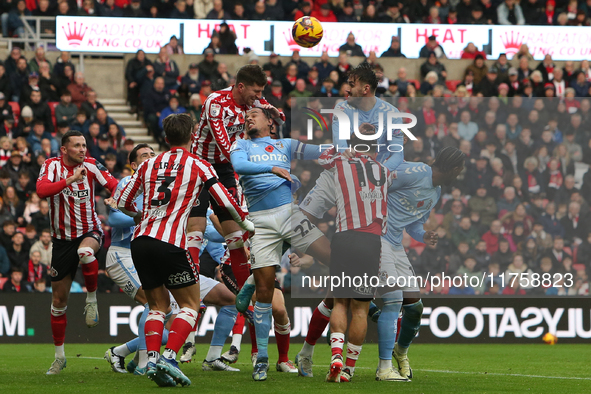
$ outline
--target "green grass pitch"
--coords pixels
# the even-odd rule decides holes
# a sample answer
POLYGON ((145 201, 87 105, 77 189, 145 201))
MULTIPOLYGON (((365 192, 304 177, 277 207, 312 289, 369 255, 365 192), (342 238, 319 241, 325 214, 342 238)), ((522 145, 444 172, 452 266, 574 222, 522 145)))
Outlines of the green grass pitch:
MULTIPOLYGON (((581 393, 591 391, 591 374, 588 364, 591 345, 433 345, 417 344, 412 346, 408 355, 415 374, 411 383, 375 382, 375 369, 377 362, 377 344, 365 344, 352 383, 337 384, 324 382, 330 357, 328 345, 319 342, 315 352, 314 378, 303 378, 293 374, 278 373, 272 364, 267 382, 254 382, 251 377, 252 367, 249 362, 250 345, 246 344, 236 366, 242 372, 202 372, 201 363, 207 351, 207 345, 198 345, 197 354, 192 363, 182 365, 182 369, 192 381, 192 385, 184 388, 159 388, 145 377, 114 373, 102 358, 108 346, 103 344, 66 344, 67 368, 58 376, 46 376, 45 372, 53 360, 53 345, 1 345, 3 357, 0 361, 0 393, 132 393, 145 393, 176 390, 190 392, 197 389, 200 393, 270 393, 311 392, 428 393, 468 392, 473 393, 510 393, 519 392, 542 393, 581 393)), ((276 346, 270 343, 270 360, 277 360, 276 346)), ((292 361, 301 345, 292 343, 290 354, 292 361)))

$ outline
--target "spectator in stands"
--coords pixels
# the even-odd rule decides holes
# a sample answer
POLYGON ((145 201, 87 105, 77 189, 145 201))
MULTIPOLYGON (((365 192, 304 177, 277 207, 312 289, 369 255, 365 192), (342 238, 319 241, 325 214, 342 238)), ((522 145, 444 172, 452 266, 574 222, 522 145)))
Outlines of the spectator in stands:
POLYGON ((0 242, 4 248, 8 250, 12 244, 12 238, 16 231, 16 226, 17 226, 15 222, 11 220, 6 220, 2 225, 2 231, 0 234, 0 242))
POLYGON ((33 127, 33 132, 29 136, 28 140, 26 141, 30 144, 32 153, 36 155, 42 151, 41 141, 44 139, 49 139, 51 142, 51 151, 57 151, 59 147, 57 143, 50 133, 46 131, 44 124, 41 120, 35 120, 33 127))
MULTIPOLYGON (((138 50, 135 57, 129 61, 126 67, 125 76, 127 83, 127 99, 131 107, 131 112, 136 114, 138 107, 141 81, 146 72, 146 66, 153 64, 150 60, 146 58, 144 50, 138 50)), ((133 3, 130 5, 139 4, 139 2, 133 3)), ((127 7, 128 10, 130 7, 127 7)))
POLYGON ((7 255, 6 250, 3 246, 0 245, 0 278, 4 278, 9 276, 10 272, 11 264, 10 266, 10 261, 7 255))
POLYGON ((547 204, 545 208, 545 212, 540 219, 540 221, 544 227, 544 231, 553 237, 560 236, 562 237, 564 234, 564 229, 561 224, 559 220, 556 216, 556 207, 555 203, 551 201, 547 204))
POLYGON ((199 122, 201 115, 202 107, 202 103, 200 95, 197 93, 195 93, 190 96, 190 100, 189 101, 190 105, 187 109, 187 113, 189 113, 194 120, 195 122, 199 122))
POLYGON ((159 129, 161 133, 163 130, 163 120, 168 116, 172 114, 176 114, 185 113, 186 109, 179 105, 179 99, 177 95, 172 95, 169 100, 168 106, 162 110, 159 119, 159 129))
POLYGON ((38 121, 41 121, 48 132, 53 132, 53 122, 50 108, 47 104, 42 102, 41 98, 41 94, 39 90, 33 90, 31 93, 29 106, 33 113, 33 118, 38 121))
POLYGON ((16 61, 16 70, 12 73, 8 73, 11 81, 11 90, 13 95, 11 101, 16 101, 17 103, 20 99, 21 91, 22 87, 28 84, 28 79, 30 74, 26 60, 23 56, 16 61))
MULTIPOLYGON (((252 13, 251 11, 250 19, 260 21, 266 20, 270 20, 270 18, 266 11, 266 6, 264 1, 257 1, 254 6, 254 9, 252 13)), ((214 4, 215 6, 215 2, 214 0, 214 4)))
POLYGON ((162 110, 168 106, 169 94, 165 89, 164 77, 157 77, 154 82, 153 88, 146 96, 143 103, 144 111, 144 117, 150 133, 155 136, 159 136, 158 120, 161 114, 162 110))
POLYGON ((525 25, 525 19, 520 5, 515 3, 515 0, 505 0, 504 3, 500 4, 497 9, 497 13, 498 23, 502 25, 525 25))
POLYGON ((85 83, 84 75, 80 72, 76 72, 74 76, 74 82, 70 83, 67 88, 70 92, 72 97, 72 103, 76 105, 79 109, 82 103, 86 100, 86 94, 93 89, 85 83))
MULTIPOLYGON (((109 128, 110 125, 116 123, 111 117, 110 118, 104 108, 98 108, 96 112, 95 120, 99 124, 100 130, 100 134, 108 134, 109 128)), ((125 134, 122 128, 121 131, 124 136, 125 134)))
POLYGON ((270 20, 285 20, 285 11, 283 6, 283 2, 278 0, 265 0, 266 9, 266 13, 270 20))
POLYGON ((123 10, 115 4, 115 0, 106 0, 101 4, 99 3, 97 9, 96 7, 97 16, 115 17, 119 17, 123 16, 123 10))
POLYGON ((215 91, 224 89, 231 85, 231 81, 235 78, 228 73, 227 66, 223 63, 219 63, 217 70, 212 79, 212 89, 215 91))
POLYGON ((212 93, 211 82, 207 80, 204 80, 202 84, 199 93, 201 100, 202 103, 204 103, 208 96, 212 93))
MULTIPOLYGON (((313 95, 310 91, 306 89, 306 84, 304 80, 302 79, 297 79, 294 88, 289 92, 289 96, 292 97, 310 97, 313 95)), ((283 84, 284 88, 284 92, 285 90, 285 84, 283 84)))
MULTIPOLYGON (((29 171, 24 171, 19 174, 18 181, 14 186, 16 190, 17 195, 22 202, 28 200, 31 194, 35 193, 36 187, 34 182, 31 182, 31 175, 29 171)), ((37 209, 33 212, 29 212, 34 214, 38 209, 38 201, 36 201, 37 209)), ((30 214, 29 217, 24 218, 30 223, 30 214)))
POLYGON ((395 36, 392 36, 391 45, 389 49, 382 53, 383 54, 379 57, 402 57, 406 58, 406 56, 401 52, 400 47, 400 42, 399 37, 395 36))
POLYGON ((434 52, 432 52, 428 55, 428 59, 422 64, 420 69, 421 77, 424 79, 429 72, 432 71, 437 72, 438 80, 441 84, 445 82, 447 76, 447 72, 445 66, 437 60, 437 58, 434 52))
MULTIPOLYGON (((136 17, 143 18, 148 17, 148 15, 145 10, 141 7, 141 1, 139 0, 131 0, 130 4, 126 7, 123 10, 123 16, 126 17, 136 17)), ((189 16, 190 19, 193 16, 189 16)))
POLYGON ((6 100, 6 97, 4 93, 0 91, 0 122, 4 122, 4 119, 14 119, 14 114, 11 105, 8 104, 8 100, 6 100))
POLYGON ((21 37, 25 37, 25 29, 23 21, 21 18, 31 16, 31 12, 27 9, 25 0, 18 0, 15 7, 14 7, 7 13, 7 17, 2 19, 2 28, 4 37, 16 36, 21 37))
MULTIPOLYGON (((174 2, 174 7, 171 12, 169 16, 170 18, 179 19, 192 19, 192 17, 187 10, 187 5, 185 1, 180 0, 175 3, 174 2)), ((169 54, 172 54, 176 52, 170 52, 172 48, 169 48, 169 54)), ((181 51, 182 54, 182 48, 178 47, 181 51)), ((169 41, 172 41, 172 37, 171 40, 169 41)), ((176 41, 176 36, 175 39, 176 41)))
POLYGON ((102 164, 105 165, 105 159, 108 154, 112 154, 116 155, 117 154, 116 150, 112 147, 110 143, 108 134, 101 134, 98 138, 98 146, 93 147, 92 156, 93 157, 102 164))
POLYGON ((33 90, 37 90, 41 92, 41 101, 46 102, 48 97, 44 97, 40 89, 39 84, 39 74, 36 72, 31 72, 28 77, 28 83, 22 86, 19 103, 21 107, 25 105, 30 105, 31 101, 30 100, 30 95, 33 90))
POLYGON ((23 271, 18 269, 11 269, 10 274, 10 280, 6 281, 3 286, 2 289, 3 292, 22 293, 27 293, 32 291, 29 284, 23 280, 23 271))
POLYGON ((470 217, 464 216, 460 221, 459 225, 452 235, 452 243, 456 246, 462 241, 467 243, 470 249, 474 248, 480 238, 476 229, 472 227, 472 223, 470 217))
POLYGON ((269 90, 268 94, 265 94, 266 99, 268 100, 270 104, 277 108, 281 109, 285 107, 285 103, 287 99, 287 95, 283 93, 283 86, 281 82, 276 80, 277 81, 273 81, 269 90))
MULTIPOLYGON (((408 16, 404 15, 401 11, 400 6, 402 5, 397 1, 393 0, 389 0, 384 2, 386 5, 386 11, 381 14, 380 18, 382 22, 389 23, 409 23, 411 22, 408 16)), ((346 20, 353 22, 357 20, 346 20)), ((346 21, 342 20, 339 17, 339 21, 346 21)), ((352 12, 354 7, 351 7, 352 12)))
POLYGON ((156 75, 163 78, 165 83, 165 89, 169 91, 178 89, 178 84, 177 79, 179 75, 179 70, 178 66, 174 60, 170 59, 165 46, 161 48, 158 56, 153 65, 154 66, 155 74, 156 75))
POLYGON ((181 86, 178 91, 185 97, 190 96, 194 94, 198 94, 201 88, 204 78, 200 72, 199 67, 197 63, 190 63, 188 72, 181 78, 181 86))
POLYGON ((4 93, 2 94, 7 98, 6 102, 8 102, 11 98, 12 100, 12 82, 8 75, 7 76, 6 70, 4 64, 0 64, 0 93, 4 93))
MULTIPOLYGON (((288 94, 296 87, 296 81, 298 81, 298 74, 297 65, 293 63, 289 63, 286 69, 285 75, 282 77, 281 82, 283 86, 283 91, 288 94)), ((305 86, 305 79, 304 84, 305 86)))
MULTIPOLYGON (((42 62, 46 62, 49 66, 51 72, 51 62, 46 58, 45 54, 45 50, 42 46, 38 46, 35 51, 35 54, 33 58, 29 61, 28 65, 31 72, 39 72, 40 70, 40 65, 42 62)), ((44 0, 42 1, 46 1, 48 0, 44 0)))
POLYGON ((88 130, 85 134, 85 136, 87 147, 87 155, 90 156, 92 151, 94 147, 98 145, 98 137, 100 134, 100 125, 97 121, 93 121, 88 124, 88 130))
POLYGON ((436 58, 446 58, 445 52, 441 46, 437 41, 437 36, 433 35, 428 38, 428 41, 425 46, 420 49, 419 57, 424 58, 429 58, 432 52, 435 54, 436 58))
POLYGON ((203 75, 204 78, 209 80, 213 77, 218 66, 218 62, 214 58, 214 51, 210 49, 206 49, 204 52, 205 58, 198 64, 199 68, 199 72, 203 75))
MULTIPOLYGON (((206 15, 204 19, 226 19, 225 12, 223 8, 223 5, 222 0, 214 0, 212 3, 213 7, 212 8, 208 8, 209 10, 206 15)), ((203 19, 203 18, 198 17, 198 19, 203 19)))
POLYGON ((350 32, 347 37, 346 43, 339 47, 339 53, 345 53, 349 56, 356 56, 365 57, 362 47, 356 43, 354 33, 350 32))
POLYGON ((560 222, 564 230, 564 236, 567 241, 572 241, 574 245, 580 244, 589 232, 589 213, 585 212, 581 213, 581 205, 577 202, 571 202, 568 206, 568 214, 562 218, 560 222))
MULTIPOLYGON (((310 16, 312 11, 310 2, 306 1, 299 3, 299 8, 294 10, 294 14, 293 19, 294 21, 299 19, 304 16, 310 16)), ((351 4, 348 5, 350 5, 350 9, 351 15, 353 12, 353 8, 351 4)), ((345 4, 345 9, 347 6, 347 4, 345 4)), ((340 18, 339 21, 341 21, 340 18)))
POLYGON ((213 0, 195 0, 194 7, 195 20, 196 19, 205 19, 210 10, 212 10, 213 6, 213 0))
POLYGON ((64 91, 61 95, 60 102, 55 109, 55 117, 57 122, 63 121, 69 123, 73 122, 75 118, 78 111, 76 105, 72 104, 72 97, 70 91, 64 91))
MULTIPOLYGON (((322 81, 329 77, 331 72, 336 69, 335 66, 330 63, 330 59, 327 52, 323 51, 319 62, 315 63, 314 66, 318 71, 318 78, 322 81)), ((275 74, 273 79, 277 79, 275 76, 275 74)))
POLYGON ((555 272, 561 267, 563 259, 568 257, 573 258, 564 248, 564 240, 562 236, 556 235, 554 238, 552 248, 544 253, 542 258, 549 257, 552 263, 552 267, 555 272))
MULTIPOLYGON (((338 22, 337 18, 334 13, 331 9, 331 5, 329 3, 325 3, 321 5, 319 10, 311 12, 311 16, 317 19, 321 22, 338 22)), ((373 14, 374 22, 376 21, 375 14, 375 6, 373 9, 373 14)), ((360 22, 366 22, 362 16, 360 22)), ((366 14, 368 10, 369 6, 365 10, 364 14, 366 14)))
POLYGON ((125 140, 123 133, 120 126, 115 123, 110 123, 108 130, 108 134, 110 145, 117 151, 121 149, 125 140))

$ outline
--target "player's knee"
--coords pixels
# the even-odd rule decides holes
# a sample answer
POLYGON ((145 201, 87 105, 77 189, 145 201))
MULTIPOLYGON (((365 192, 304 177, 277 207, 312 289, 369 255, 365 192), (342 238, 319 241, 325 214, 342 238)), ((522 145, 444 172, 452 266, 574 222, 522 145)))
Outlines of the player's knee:
POLYGON ((274 286, 270 286, 270 287, 263 284, 259 284, 261 285, 257 285, 256 292, 256 297, 257 301, 268 303, 271 303, 273 298, 274 290, 274 286))
POLYGON ((289 321, 289 319, 287 311, 284 305, 281 305, 281 306, 273 308, 273 319, 281 324, 284 324, 289 321))
POLYGON ((77 251, 81 263, 83 264, 87 264, 92 263, 95 259, 95 254, 94 250, 90 247, 80 247, 77 251))

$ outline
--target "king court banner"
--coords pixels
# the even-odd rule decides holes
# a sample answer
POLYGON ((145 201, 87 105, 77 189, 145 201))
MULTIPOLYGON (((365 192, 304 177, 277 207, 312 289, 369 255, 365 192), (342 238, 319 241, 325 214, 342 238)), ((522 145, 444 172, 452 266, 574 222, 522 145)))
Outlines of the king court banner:
MULTIPOLYGON (((591 335, 591 303, 585 298, 558 297, 532 298, 495 297, 465 298, 423 298, 424 308, 420 331, 415 343, 541 343, 542 336, 547 332, 555 333, 561 343, 587 343, 591 335)), ((85 303, 85 294, 72 294, 68 308, 68 324, 65 343, 100 343, 111 344, 127 342, 137 334, 138 320, 144 307, 134 304, 125 294, 99 294, 100 325, 91 329, 86 327, 82 313, 85 303)), ((15 343, 52 343, 50 324, 50 312, 51 294, 5 294, 0 297, 0 344, 15 343)), ((301 343, 307 334, 309 321, 320 299, 293 299, 286 294, 286 305, 292 325, 291 337, 293 343, 301 343)), ((200 320, 197 332, 197 343, 209 343, 217 314, 217 308, 210 306, 200 320)), ((377 343, 377 326, 369 321, 367 343, 377 343)))

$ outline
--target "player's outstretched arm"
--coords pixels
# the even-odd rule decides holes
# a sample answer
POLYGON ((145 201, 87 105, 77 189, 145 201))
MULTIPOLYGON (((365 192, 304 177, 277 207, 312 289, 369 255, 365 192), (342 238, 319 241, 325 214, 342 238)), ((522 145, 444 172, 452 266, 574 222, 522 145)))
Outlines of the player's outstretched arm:
POLYGON ((216 200, 217 204, 226 208, 232 217, 244 231, 254 232, 254 224, 247 219, 246 218, 247 214, 239 207, 235 200, 230 194, 225 187, 216 180, 211 184, 211 180, 207 182, 210 183, 208 191, 212 197, 216 200))
POLYGON ((133 175, 121 193, 116 199, 119 210, 128 216, 135 217, 139 216, 140 212, 138 212, 135 202, 136 199, 139 194, 143 193, 143 174, 145 169, 144 162, 133 175))
MULTIPOLYGON (((424 217, 406 226, 405 227, 406 232, 414 239, 419 242, 425 243, 425 234, 428 233, 424 230, 423 225, 426 221, 425 217, 424 217)), ((425 215, 427 219, 429 215, 425 215)))

